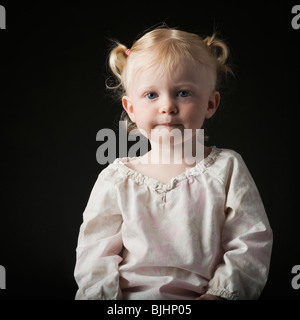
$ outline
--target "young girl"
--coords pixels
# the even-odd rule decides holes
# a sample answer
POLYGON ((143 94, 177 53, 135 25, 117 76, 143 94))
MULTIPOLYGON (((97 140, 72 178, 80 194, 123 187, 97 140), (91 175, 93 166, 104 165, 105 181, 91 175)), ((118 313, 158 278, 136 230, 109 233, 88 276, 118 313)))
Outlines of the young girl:
POLYGON ((169 137, 172 131, 181 133, 190 129, 192 154, 195 154, 197 130, 202 128, 204 120, 213 116, 219 104, 220 95, 216 88, 220 74, 230 70, 226 64, 228 53, 227 45, 213 36, 203 39, 194 34, 167 28, 159 28, 147 33, 134 43, 130 50, 120 43, 110 53, 110 67, 116 76, 128 122, 128 129, 136 128, 150 139, 151 151, 139 157, 118 158, 99 174, 84 213, 78 241, 75 277, 79 287, 75 299, 100 299, 104 300, 119 299, 194 299, 203 300, 226 299, 258 299, 267 279, 272 245, 272 232, 257 188, 240 155, 231 150, 203 146, 203 159, 195 158, 194 164, 184 157, 182 145, 186 143, 186 139, 169 139, 171 150, 164 143, 164 138, 169 137), (160 139, 150 136, 153 129, 163 132, 160 139))

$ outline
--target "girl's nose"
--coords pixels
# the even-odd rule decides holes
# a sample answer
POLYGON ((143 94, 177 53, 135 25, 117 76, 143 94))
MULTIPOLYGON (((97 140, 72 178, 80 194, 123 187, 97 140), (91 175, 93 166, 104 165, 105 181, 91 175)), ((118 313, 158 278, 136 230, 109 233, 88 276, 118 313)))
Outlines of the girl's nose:
POLYGON ((178 111, 175 101, 171 98, 173 97, 166 97, 162 102, 161 106, 159 110, 160 113, 172 114, 176 114, 178 111))

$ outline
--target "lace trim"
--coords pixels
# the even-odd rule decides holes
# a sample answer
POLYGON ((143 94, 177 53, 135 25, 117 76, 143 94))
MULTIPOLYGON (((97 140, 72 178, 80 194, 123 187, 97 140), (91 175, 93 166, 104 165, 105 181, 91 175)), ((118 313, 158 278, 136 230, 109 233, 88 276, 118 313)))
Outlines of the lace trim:
POLYGON ((195 166, 186 170, 186 171, 177 176, 173 178, 166 184, 163 183, 153 178, 146 176, 141 173, 130 168, 125 163, 131 160, 137 159, 137 157, 133 157, 131 158, 127 157, 119 158, 115 159, 112 165, 115 165, 119 171, 119 172, 123 174, 129 178, 134 180, 137 184, 145 184, 158 193, 162 193, 170 190, 174 188, 178 182, 188 178, 202 174, 206 169, 206 168, 210 166, 215 162, 217 157, 218 157, 222 150, 214 146, 213 146, 211 151, 209 155, 195 166))
POLYGON ((239 300, 239 296, 225 289, 221 288, 222 289, 210 289, 205 293, 210 294, 224 298, 228 300, 239 300))

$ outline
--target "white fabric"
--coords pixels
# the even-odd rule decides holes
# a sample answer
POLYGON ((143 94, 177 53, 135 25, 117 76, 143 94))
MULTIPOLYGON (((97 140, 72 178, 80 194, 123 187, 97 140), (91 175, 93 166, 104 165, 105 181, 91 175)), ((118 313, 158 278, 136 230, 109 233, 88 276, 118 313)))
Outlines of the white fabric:
POLYGON ((75 278, 79 287, 75 299, 128 299, 132 300, 189 299, 194 299, 204 293, 209 293, 229 299, 257 299, 266 283, 270 260, 272 244, 272 233, 259 193, 251 176, 240 155, 230 150, 213 147, 209 156, 192 168, 164 184, 127 167, 126 163, 131 158, 119 158, 101 172, 96 182, 83 215, 83 222, 80 228, 77 251, 77 260, 75 270, 75 278))

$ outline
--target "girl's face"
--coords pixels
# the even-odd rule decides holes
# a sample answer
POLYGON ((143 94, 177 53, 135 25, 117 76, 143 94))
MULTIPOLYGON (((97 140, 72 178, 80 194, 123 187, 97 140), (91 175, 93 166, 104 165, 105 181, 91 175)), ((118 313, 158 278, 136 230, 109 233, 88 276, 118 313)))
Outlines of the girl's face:
MULTIPOLYGON (((132 69, 127 96, 122 97, 123 106, 132 121, 135 123, 142 133, 146 132, 147 136, 151 142, 151 130, 156 129, 168 129, 163 132, 169 132, 173 129, 179 129, 183 134, 185 129, 192 129, 193 135, 196 133, 196 129, 201 129, 205 118, 210 118, 215 112, 219 104, 220 96, 218 92, 214 90, 212 84, 213 72, 206 68, 200 65, 196 67, 190 63, 183 61, 173 70, 171 75, 165 75, 153 67, 144 71, 135 72, 132 69)), ((134 58, 139 60, 139 57, 134 58)))

